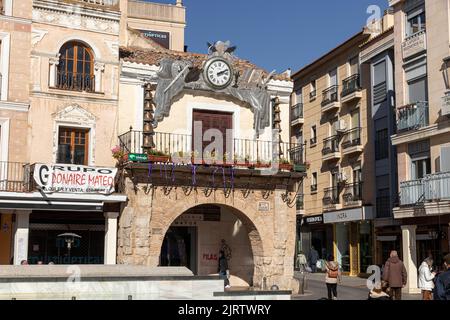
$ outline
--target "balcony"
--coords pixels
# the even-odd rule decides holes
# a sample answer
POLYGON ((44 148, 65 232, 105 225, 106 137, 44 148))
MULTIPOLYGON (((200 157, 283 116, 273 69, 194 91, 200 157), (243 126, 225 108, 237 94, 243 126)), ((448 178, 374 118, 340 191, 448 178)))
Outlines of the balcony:
POLYGON ((30 177, 29 173, 30 168, 29 164, 24 163, 12 162, 0 162, 0 192, 26 192, 30 191, 30 177))
POLYGON ((417 55, 427 50, 427 46, 426 31, 422 30, 408 37, 403 41, 402 46, 402 51, 403 59, 405 60, 412 57, 417 55))
POLYGON ((361 136, 362 128, 358 127, 347 131, 348 132, 345 132, 342 144, 342 151, 344 155, 348 155, 356 153, 360 153, 363 151, 363 147, 361 141, 361 136))
POLYGON ((142 1, 130 0, 128 2, 128 16, 130 17, 137 18, 160 21, 165 22, 185 24, 186 20, 186 12, 184 6, 178 6, 169 4, 155 3, 142 1))
POLYGON ((344 202, 344 206, 362 206, 362 182, 357 183, 347 184, 344 189, 344 193, 343 198, 344 202))
POLYGON ((362 94, 360 84, 360 76, 359 74, 355 74, 343 80, 343 88, 341 94, 341 103, 348 103, 352 101, 361 99, 362 98, 362 94))
MULTIPOLYGON (((253 168, 269 168, 274 164, 279 162, 279 169, 300 172, 306 172, 305 159, 305 150, 304 145, 293 143, 275 143, 271 141, 265 141, 245 139, 233 139, 231 148, 233 150, 226 150, 222 156, 218 154, 200 154, 192 149, 192 136, 188 135, 156 132, 153 137, 153 144, 152 153, 157 154, 162 161, 153 161, 156 162, 176 162, 176 157, 185 164, 207 164, 253 168)), ((142 146, 151 144, 143 134, 143 132, 132 130, 120 136, 119 137, 119 145, 122 153, 128 155, 140 155, 144 159, 140 162, 152 162, 149 156, 145 155, 142 146)))
POLYGON ((76 73, 61 71, 58 70, 57 73, 56 83, 55 87, 58 89, 64 90, 84 92, 95 92, 95 76, 93 75, 76 73))
POLYGON ((414 103, 398 108, 397 125, 397 130, 399 133, 404 132, 415 130, 425 127, 429 125, 429 113, 428 102, 418 102, 414 103))
POLYGON ((342 206, 340 203, 340 199, 339 195, 340 191, 338 187, 331 187, 333 188, 328 188, 324 189, 323 206, 325 210, 338 210, 342 208, 342 206))
POLYGON ((323 161, 335 160, 339 160, 341 157, 341 153, 339 147, 339 137, 337 136, 333 136, 323 140, 323 144, 322 157, 323 161))
POLYGON ((322 107, 322 112, 326 112, 338 109, 340 108, 340 104, 338 100, 338 87, 337 85, 329 87, 322 92, 323 96, 321 105, 322 107))
POLYGON ((293 126, 304 123, 303 109, 303 105, 302 103, 298 103, 291 108, 291 125, 293 126))

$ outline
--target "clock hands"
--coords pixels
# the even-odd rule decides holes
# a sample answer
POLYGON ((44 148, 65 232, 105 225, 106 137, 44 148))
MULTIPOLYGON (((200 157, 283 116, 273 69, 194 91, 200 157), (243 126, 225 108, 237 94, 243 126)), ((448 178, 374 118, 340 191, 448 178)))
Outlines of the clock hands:
POLYGON ((217 76, 220 76, 226 73, 228 73, 228 69, 225 69, 217 73, 217 76))

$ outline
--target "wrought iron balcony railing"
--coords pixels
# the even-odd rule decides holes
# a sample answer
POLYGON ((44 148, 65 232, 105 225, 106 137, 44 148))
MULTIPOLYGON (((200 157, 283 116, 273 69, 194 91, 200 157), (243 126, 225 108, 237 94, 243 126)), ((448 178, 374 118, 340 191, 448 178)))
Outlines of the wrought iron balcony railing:
POLYGON ((324 156, 325 155, 332 153, 339 152, 339 137, 337 136, 333 136, 323 140, 323 148, 322 152, 324 156))
POLYGON ((330 103, 337 102, 338 100, 338 87, 339 86, 335 85, 324 90, 322 94, 323 94, 322 104, 321 102, 322 107, 329 105, 330 103))
POLYGON ((359 74, 355 74, 343 80, 343 88, 341 94, 342 98, 354 92, 359 91, 361 90, 360 83, 360 76, 359 74))
POLYGON ((299 103, 295 105, 291 108, 291 121, 294 121, 298 119, 303 119, 303 103, 299 103))
POLYGON ((428 102, 418 102, 414 103, 398 108, 398 117, 397 126, 398 132, 402 132, 407 131, 416 130, 429 125, 429 113, 428 102))
POLYGON ((356 203, 354 202, 362 201, 362 182, 357 182, 359 183, 354 183, 346 185, 344 189, 344 192, 343 197, 345 205, 350 205, 356 203))
POLYGON ((15 192, 26 192, 30 191, 30 168, 29 164, 24 163, 12 162, 0 162, 0 191, 15 192))
POLYGON ((56 87, 59 89, 75 91, 79 91, 94 92, 95 90, 95 76, 93 75, 68 72, 58 70, 57 72, 56 87))
POLYGON ((359 127, 347 131, 344 135, 342 144, 342 148, 344 149, 349 148, 353 146, 356 146, 361 145, 361 133, 362 129, 359 127))
POLYGON ((450 200, 450 172, 441 172, 428 175, 419 180, 408 181, 400 183, 400 205, 405 206, 410 206, 425 202, 437 202, 450 200))
POLYGON ((332 188, 328 188, 324 189, 324 193, 323 202, 324 206, 328 206, 333 205, 340 204, 340 199, 339 195, 340 191, 338 187, 330 187, 332 188))
MULTIPOLYGON (((251 164, 265 164, 274 163, 281 160, 281 163, 286 162, 292 165, 305 165, 305 150, 304 145, 296 143, 280 143, 269 141, 265 141, 246 139, 233 139, 232 142, 231 150, 223 150, 223 155, 215 154, 213 155, 218 162, 223 162, 229 164, 247 162, 251 164)), ((178 155, 189 158, 193 155, 202 158, 202 152, 194 151, 191 135, 167 133, 155 132, 153 137, 154 149, 152 149, 168 156, 178 155)), ((120 136, 119 137, 119 145, 123 154, 143 154, 144 139, 143 132, 132 130, 120 136)))

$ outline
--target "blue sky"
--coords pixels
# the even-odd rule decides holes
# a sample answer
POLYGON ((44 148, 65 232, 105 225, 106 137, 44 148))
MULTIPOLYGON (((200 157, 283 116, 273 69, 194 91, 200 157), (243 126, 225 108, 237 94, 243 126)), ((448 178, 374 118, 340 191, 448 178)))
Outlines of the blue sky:
MULTIPOLYGON (((377 5, 383 10, 387 8, 388 0, 254 0, 184 0, 184 4, 187 8, 186 44, 190 52, 206 53, 206 41, 212 42, 218 40, 229 40, 238 47, 236 55, 270 71, 276 69, 279 73, 290 67, 295 71, 322 55, 359 31, 370 16, 366 11, 370 5, 377 5)), ((175 0, 154 0, 151 2, 175 3, 175 0)))

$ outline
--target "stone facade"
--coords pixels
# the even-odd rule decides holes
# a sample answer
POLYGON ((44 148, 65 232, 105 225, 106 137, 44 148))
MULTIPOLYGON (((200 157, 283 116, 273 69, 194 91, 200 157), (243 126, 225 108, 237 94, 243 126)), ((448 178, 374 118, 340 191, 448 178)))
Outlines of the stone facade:
MULTIPOLYGON (((292 185, 288 186, 288 191, 291 201, 285 202, 286 188, 282 184, 287 177, 267 177, 251 178, 253 182, 249 190, 238 185, 234 190, 213 189, 206 186, 210 175, 204 175, 197 177, 199 188, 185 186, 181 183, 166 187, 155 181, 151 184, 143 182, 147 179, 145 169, 133 170, 128 169, 124 185, 124 189, 128 195, 129 200, 122 212, 119 222, 118 245, 118 263, 154 266, 158 266, 162 244, 167 231, 176 219, 190 209, 202 204, 211 204, 216 205, 233 213, 244 225, 249 238, 254 262, 253 287, 261 287, 264 276, 268 286, 275 284, 282 288, 291 288, 291 283, 293 276, 293 259, 295 243, 295 221, 296 217, 295 200, 295 193, 292 185), (264 190, 253 187, 253 183, 267 184, 270 189, 264 190), (264 212, 258 210, 261 201, 269 205, 269 210, 264 212), (274 180, 278 181, 280 185, 270 185, 274 180)), ((180 181, 187 180, 190 174, 180 172, 175 174, 180 181)), ((249 177, 236 178, 236 184, 247 182, 249 177)))

